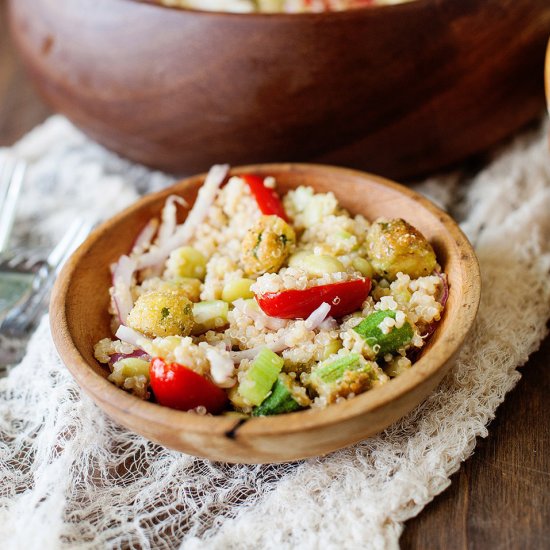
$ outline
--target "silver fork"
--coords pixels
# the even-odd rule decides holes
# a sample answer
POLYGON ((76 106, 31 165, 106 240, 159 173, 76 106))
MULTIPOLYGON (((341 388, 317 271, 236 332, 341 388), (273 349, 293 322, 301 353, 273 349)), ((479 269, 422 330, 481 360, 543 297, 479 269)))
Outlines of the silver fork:
POLYGON ((0 254, 0 323, 11 310, 25 302, 32 294, 34 285, 38 275, 44 268, 46 254, 39 250, 30 251, 16 249, 6 253, 0 254))
POLYGON ((24 355, 26 347, 32 331, 41 316, 46 310, 52 285, 63 264, 86 237, 92 228, 92 224, 83 219, 77 219, 71 225, 62 239, 46 258, 40 255, 40 251, 31 251, 8 254, 0 257, 0 284, 11 276, 25 281, 27 286, 15 302, 9 309, 0 323, 0 375, 8 366, 19 362, 24 355))

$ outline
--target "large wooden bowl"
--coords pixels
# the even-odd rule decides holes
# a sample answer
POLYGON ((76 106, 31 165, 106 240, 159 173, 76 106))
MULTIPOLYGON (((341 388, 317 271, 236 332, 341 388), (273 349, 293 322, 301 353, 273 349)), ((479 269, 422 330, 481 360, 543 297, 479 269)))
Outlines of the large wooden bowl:
POLYGON ((546 0, 419 0, 401 5, 367 8, 337 13, 289 15, 228 14, 180 10, 132 0, 10 0, 10 17, 14 38, 36 84, 46 101, 103 145, 134 160, 170 171, 189 174, 204 170, 221 159, 234 164, 270 161, 313 161, 349 165, 400 179, 436 169, 486 149, 543 112, 544 96, 541 74, 546 40, 550 32, 550 2, 546 0))
POLYGON ((547 45, 545 64, 545 74, 544 72, 545 86, 546 97, 547 107, 548 112, 550 115, 550 38, 547 45))
POLYGON ((418 405, 437 385, 450 366, 455 355, 474 321, 480 296, 480 275, 475 255, 468 241, 450 217, 419 195, 399 185, 375 176, 350 170, 316 165, 290 164, 272 164, 233 169, 232 173, 252 172, 261 175, 275 175, 282 193, 304 183, 320 191, 334 190, 341 204, 352 212, 363 214, 371 219, 381 216, 404 217, 423 232, 431 241, 449 281, 450 290, 443 320, 416 365, 397 379, 348 401, 322 410, 310 410, 280 416, 242 420, 229 417, 203 417, 166 408, 131 396, 107 381, 108 371, 93 358, 93 346, 99 339, 110 336, 108 308, 110 279, 108 266, 122 254, 127 252, 140 229, 152 216, 158 215, 166 197, 175 192, 192 203, 205 176, 195 176, 159 193, 146 197, 97 229, 67 263, 55 285, 50 312, 53 337, 61 357, 80 385, 105 412, 124 426, 168 447, 216 460, 250 463, 279 462, 323 454, 365 438, 380 431, 418 405))

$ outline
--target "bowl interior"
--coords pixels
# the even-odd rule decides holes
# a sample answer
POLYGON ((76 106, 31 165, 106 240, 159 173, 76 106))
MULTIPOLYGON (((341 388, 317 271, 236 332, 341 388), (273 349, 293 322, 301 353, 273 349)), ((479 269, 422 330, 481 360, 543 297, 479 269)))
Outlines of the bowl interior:
MULTIPOLYGON (((111 282, 108 266, 130 250, 135 237, 151 217, 158 215, 167 196, 176 192, 192 204, 204 179, 203 175, 187 179, 164 191, 146 197, 97 229, 68 262, 57 282, 52 302, 52 329, 57 347, 64 361, 82 387, 110 414, 126 425, 136 428, 129 414, 146 422, 139 431, 151 439, 178 448, 168 437, 171 426, 179 426, 186 431, 210 435, 231 433, 239 424, 239 433, 251 438, 271 434, 307 431, 322 425, 329 426, 383 407, 433 378, 441 378, 443 369, 458 348, 473 322, 479 300, 479 272, 474 253, 465 237, 451 219, 427 200, 408 189, 378 177, 351 170, 315 165, 289 164, 275 164, 235 168, 232 173, 252 172, 259 175, 276 177, 279 192, 283 193, 300 185, 310 185, 318 192, 333 191, 341 205, 354 214, 360 213, 370 220, 380 217, 402 217, 420 229, 433 245, 449 283, 449 297, 441 323, 413 369, 386 384, 343 403, 321 410, 308 410, 278 417, 252 418, 243 425, 228 417, 201 417, 142 401, 122 391, 106 380, 109 372, 93 357, 93 346, 99 339, 111 336, 108 292, 111 282), (148 430, 148 420, 157 426, 148 430), (159 423, 166 428, 159 432, 159 423)), ((309 456, 305 449, 301 452, 289 453, 288 459, 309 456)), ((219 454, 202 449, 197 454, 219 458, 219 454)), ((416 404, 411 399, 410 409, 416 404)))

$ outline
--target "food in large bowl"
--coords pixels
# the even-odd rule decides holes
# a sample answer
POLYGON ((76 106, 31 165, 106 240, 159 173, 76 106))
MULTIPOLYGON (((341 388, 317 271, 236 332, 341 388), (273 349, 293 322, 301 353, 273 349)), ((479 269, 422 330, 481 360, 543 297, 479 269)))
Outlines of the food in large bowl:
POLYGON ((257 416, 275 415, 308 408, 324 408, 380 386, 410 368, 440 320, 448 293, 445 274, 441 273, 434 250, 425 237, 402 218, 369 221, 342 208, 332 192, 321 193, 302 185, 280 197, 275 178, 244 174, 226 179, 228 166, 213 166, 184 222, 177 225, 177 207, 187 207, 179 195, 168 196, 159 219, 154 217, 138 232, 134 246, 112 266, 111 308, 115 338, 103 338, 95 347, 95 358, 111 367, 110 381, 143 399, 153 398, 162 405, 203 414, 231 411, 257 416))
POLYGON ((413 0, 158 0, 160 4, 170 7, 195 9, 211 11, 223 11, 239 13, 249 13, 253 12, 268 13, 299 13, 331 11, 339 11, 370 6, 381 6, 402 3, 413 0))
MULTIPOLYGON (((424 399, 445 374, 474 320, 479 300, 479 269, 472 248, 453 220, 417 193, 372 175, 326 166, 288 164, 256 165, 230 170, 230 181, 218 195, 226 199, 204 212, 204 174, 184 181, 142 200, 97 229, 68 262, 56 283, 51 307, 52 334, 63 360, 83 388, 103 410, 124 425, 157 442, 196 455, 233 462, 275 462, 319 455, 372 435, 404 415, 424 399), (269 355, 268 377, 251 376, 235 416, 192 413, 172 408, 162 391, 155 397, 167 407, 131 394, 150 391, 137 372, 118 371, 113 365, 124 358, 120 355, 146 352, 151 360, 155 354, 164 364, 157 364, 161 378, 174 361, 185 366, 187 358, 168 355, 182 344, 180 352, 196 353, 196 347, 214 351, 203 376, 192 369, 189 372, 209 382, 225 380, 238 390, 259 353, 256 342, 278 356, 269 355), (273 240, 269 235, 263 248, 263 235, 255 254, 249 245, 259 233, 251 231, 263 218, 246 187, 246 176, 252 174, 269 185, 274 181, 302 250, 308 249, 307 226, 336 200, 340 212, 332 220, 340 230, 315 242, 322 249, 295 258, 305 289, 287 289, 278 294, 282 284, 287 285, 279 268, 278 273, 259 275, 257 262, 273 261, 269 250, 286 250, 293 233, 278 220, 277 234, 286 238, 273 240), (211 256, 212 285, 189 280, 204 277, 204 260, 188 248, 175 254, 167 267, 165 253, 169 258, 175 241, 142 254, 127 255, 145 245, 155 227, 149 225, 154 217, 169 220, 166 228, 175 228, 171 210, 182 199, 193 209, 180 208, 178 238, 197 222, 197 212, 208 215, 212 228, 225 231, 228 216, 222 209, 238 208, 238 195, 244 194, 245 219, 233 244, 235 257, 242 263, 242 276, 226 259, 217 269, 212 261, 220 234, 208 245, 209 229, 201 224, 202 245, 206 261, 211 256), (337 309, 345 301, 341 292, 308 313, 318 296, 299 315, 302 318, 285 320, 285 312, 295 316, 298 302, 281 299, 285 292, 314 289, 322 285, 308 285, 325 277, 331 280, 342 264, 357 265, 344 276, 363 292, 371 267, 384 277, 372 274, 374 291, 352 312, 340 317, 337 309), (409 263, 404 255, 396 272, 395 254, 380 245, 365 256, 360 251, 374 228, 372 242, 379 242, 376 232, 391 229, 381 225, 404 217, 419 233, 405 227, 426 255, 422 261, 409 263), (158 272, 146 276, 153 288, 144 292, 130 282, 135 270, 131 262, 158 272), (320 380, 304 381, 304 391, 293 390, 292 367, 305 366, 309 374, 318 372, 320 380), (138 329, 137 339, 128 348, 109 349, 114 329, 123 339, 138 329), (231 314, 248 337, 233 342, 226 324, 231 314), (427 336, 431 321, 441 317, 432 335, 413 357, 415 335, 427 336), (421 302, 430 308, 414 319, 399 304, 421 302), (94 347, 103 339, 107 357, 98 358, 112 362, 112 371, 94 357, 94 347), (339 375, 348 369, 352 383, 362 381, 355 390, 338 385, 339 375), (358 248, 345 254, 322 258, 328 250, 324 246, 358 248), (161 281, 166 267, 186 278, 174 286, 174 281, 161 281), (256 277, 257 305, 248 301, 250 282, 241 280, 256 277), (275 323, 285 323, 297 332, 297 342, 287 341, 285 328, 277 329, 275 323), (272 415, 275 406, 314 408, 272 415), (177 295, 184 307, 172 312, 172 303, 160 303, 177 295), (420 270, 409 281, 401 273, 418 263, 420 270), (137 375, 123 391, 108 378, 123 385, 127 374, 137 375), (448 296, 439 296, 442 276, 448 284, 448 296), (197 323, 210 323, 210 332, 199 326, 199 335, 193 335, 197 323), (262 298, 274 299, 266 312, 261 309, 262 298), (161 349, 171 338, 178 344, 173 350, 161 349), (313 204, 301 213, 295 207, 303 201, 313 204), (189 336, 171 335, 166 332, 192 330, 189 336), (252 349, 251 363, 240 365, 252 349), (265 397, 281 398, 279 403, 267 402, 265 397), (307 270, 322 268, 320 277, 307 270), (230 206, 230 191, 238 189, 230 206), (318 338, 320 346, 306 346, 318 338), (275 392, 277 381, 285 387, 275 392), (358 232, 364 240, 356 244, 358 232)), ((322 225, 328 230, 331 213, 322 225)), ((227 210, 240 221, 237 211, 227 210)))
POLYGON ((234 165, 252 162, 306 160, 353 166, 400 179, 436 169, 488 148, 541 114, 544 103, 541 69, 550 26, 550 3, 546 0, 420 0, 389 6, 373 6, 336 12, 289 14, 236 14, 178 9, 132 0, 10 0, 10 23, 23 59, 45 100, 101 144, 133 160, 174 172, 197 173, 224 159, 234 165))

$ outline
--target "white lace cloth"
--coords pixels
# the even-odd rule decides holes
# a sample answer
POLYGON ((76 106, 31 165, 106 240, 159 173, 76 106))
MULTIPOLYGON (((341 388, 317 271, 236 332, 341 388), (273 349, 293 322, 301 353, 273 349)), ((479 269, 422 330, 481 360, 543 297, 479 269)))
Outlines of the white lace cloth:
MULTIPOLYGON (((32 340, 26 358, 0 384, 0 540, 7 549, 54 548, 217 548, 397 548, 404 521, 420 512, 429 501, 449 485, 449 477, 473 451, 477 436, 487 436, 487 426, 505 395, 521 377, 517 369, 539 345, 546 332, 545 323, 550 313, 550 166, 545 129, 523 135, 495 155, 487 167, 473 177, 459 173, 431 179, 418 187, 457 216, 478 251, 484 285, 478 319, 453 371, 420 407, 378 436, 328 456, 285 465, 251 466, 212 463, 163 448, 115 425, 83 394, 56 355, 45 318, 32 340)), ((62 118, 56 116, 24 138, 13 150, 32 164, 16 237, 35 242, 56 242, 73 216, 83 213, 95 218, 107 218, 136 199, 138 194, 170 183, 169 177, 123 161, 87 139, 62 118)))

